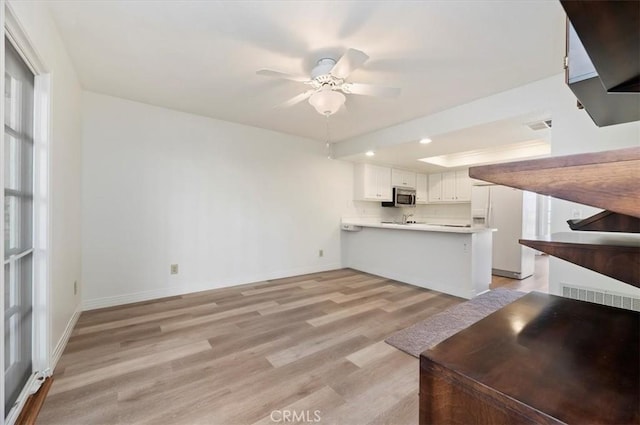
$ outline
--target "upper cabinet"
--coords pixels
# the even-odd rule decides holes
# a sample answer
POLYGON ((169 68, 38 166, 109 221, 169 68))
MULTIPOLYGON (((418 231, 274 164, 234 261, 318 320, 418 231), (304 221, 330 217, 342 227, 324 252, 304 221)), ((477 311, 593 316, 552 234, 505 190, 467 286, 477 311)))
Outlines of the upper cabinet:
POLYGON ((472 179, 468 175, 468 170, 453 171, 428 175, 371 164, 355 164, 354 185, 354 199, 368 201, 392 201, 392 187, 401 187, 416 189, 416 204, 470 202, 471 196, 472 179))
POLYGON ((416 174, 416 204, 425 204, 429 202, 428 195, 428 176, 425 174, 416 174))
POLYGON ((416 173, 409 171, 404 170, 392 169, 391 176, 392 186, 397 187, 416 188, 416 173))
POLYGON ((471 191, 472 181, 468 175, 468 170, 461 170, 459 171, 453 171, 449 172, 432 174, 428 175, 428 196, 429 202, 470 202, 471 198, 471 191))
POLYGON ((596 125, 603 126, 640 120, 640 32, 640 2, 636 1, 560 0, 568 16, 567 35, 566 81, 580 103, 585 109, 596 125))
POLYGON ((447 202, 452 202, 456 201, 456 171, 450 172, 442 173, 441 184, 441 200, 447 202))
POLYGON ((369 164, 356 164, 354 168, 354 200, 379 201, 392 201, 391 178, 391 168, 369 164))
POLYGON ((441 172, 436 174, 428 174, 428 198, 429 202, 442 202, 442 176, 441 172))
POLYGON ((469 177, 468 170, 455 171, 456 175, 456 201, 471 201, 472 179, 469 177))

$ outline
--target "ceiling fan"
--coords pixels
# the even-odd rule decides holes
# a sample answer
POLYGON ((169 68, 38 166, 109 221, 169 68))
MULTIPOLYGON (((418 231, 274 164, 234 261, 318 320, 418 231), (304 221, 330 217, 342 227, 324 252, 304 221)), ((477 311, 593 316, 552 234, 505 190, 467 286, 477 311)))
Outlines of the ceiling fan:
POLYGON ((345 82, 352 71, 362 66, 370 57, 358 49, 349 49, 338 61, 332 58, 320 58, 311 72, 310 78, 305 76, 299 76, 267 69, 257 70, 258 75, 280 78, 304 83, 312 88, 292 98, 280 105, 280 107, 290 107, 308 99, 310 104, 321 114, 327 116, 334 114, 344 105, 346 98, 344 94, 366 95, 371 96, 392 97, 399 96, 400 88, 383 87, 369 84, 345 82))

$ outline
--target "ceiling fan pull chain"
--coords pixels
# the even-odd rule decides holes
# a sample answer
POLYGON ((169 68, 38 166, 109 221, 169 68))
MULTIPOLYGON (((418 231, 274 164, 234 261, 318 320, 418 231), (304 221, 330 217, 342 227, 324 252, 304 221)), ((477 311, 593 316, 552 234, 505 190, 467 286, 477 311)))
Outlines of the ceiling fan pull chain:
POLYGON ((326 146, 327 158, 329 159, 333 159, 332 144, 330 140, 329 118, 330 115, 325 115, 326 131, 326 146))

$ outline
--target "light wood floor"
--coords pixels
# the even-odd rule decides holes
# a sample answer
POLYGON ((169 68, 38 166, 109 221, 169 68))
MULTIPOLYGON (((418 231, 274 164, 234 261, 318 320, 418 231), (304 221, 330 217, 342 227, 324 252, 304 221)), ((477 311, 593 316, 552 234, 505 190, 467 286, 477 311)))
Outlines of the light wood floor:
POLYGON ((281 424, 284 411, 294 412, 309 423, 318 416, 323 424, 416 424, 418 412, 418 360, 384 343, 388 335, 458 303, 461 299, 351 270, 345 269, 180 296, 83 313, 54 374, 55 380, 38 419, 39 424, 270 424, 270 415, 281 424))
POLYGON ((549 277, 549 257, 546 255, 536 255, 535 260, 535 271, 533 275, 523 280, 519 280, 496 276, 492 276, 492 284, 490 285, 490 289, 496 289, 500 287, 519 290, 525 292, 536 291, 545 293, 549 293, 549 285, 548 281, 549 277))

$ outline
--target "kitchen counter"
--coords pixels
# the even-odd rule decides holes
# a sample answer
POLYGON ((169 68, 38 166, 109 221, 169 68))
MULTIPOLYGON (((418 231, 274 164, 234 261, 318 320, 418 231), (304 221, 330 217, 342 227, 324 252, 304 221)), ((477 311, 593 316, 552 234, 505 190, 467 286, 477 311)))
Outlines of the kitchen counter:
POLYGON ((482 232, 495 231, 495 229, 485 228, 474 228, 462 225, 444 224, 411 223, 405 224, 384 222, 367 220, 349 219, 342 219, 342 225, 344 230, 349 230, 344 226, 370 227, 390 229, 394 229, 416 231, 441 232, 458 233, 478 233, 482 232))
POLYGON ((376 220, 358 219, 343 219, 341 225, 342 262, 343 266, 406 283, 468 299, 488 290, 491 279, 492 249, 493 229, 464 227, 452 227, 447 225, 382 223, 376 220))

